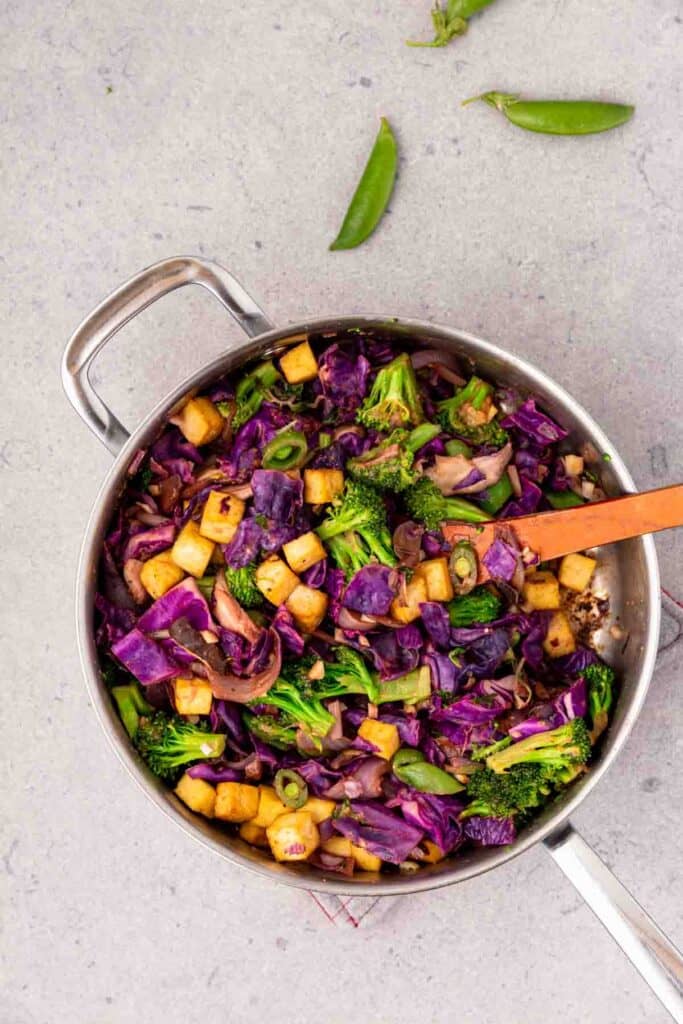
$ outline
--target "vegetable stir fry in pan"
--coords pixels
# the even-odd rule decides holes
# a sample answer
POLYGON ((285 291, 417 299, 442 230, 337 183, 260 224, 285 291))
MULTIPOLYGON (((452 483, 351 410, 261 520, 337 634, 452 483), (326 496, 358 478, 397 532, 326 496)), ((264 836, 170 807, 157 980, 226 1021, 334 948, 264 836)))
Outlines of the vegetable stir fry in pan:
POLYGON ((476 555, 466 542, 450 550, 439 529, 447 518, 474 524, 592 500, 604 496, 581 456, 566 450, 566 432, 529 399, 479 378, 462 379, 451 355, 431 350, 402 351, 388 339, 356 333, 340 341, 304 340, 274 359, 254 365, 188 400, 149 449, 137 453, 102 553, 95 623, 103 673, 129 739, 151 771, 167 781, 186 805, 283 861, 307 861, 326 872, 394 870, 440 860, 468 846, 509 844, 534 813, 587 770, 593 746, 607 727, 615 675, 600 659, 574 621, 578 594, 589 594, 596 561, 580 552, 543 566, 504 529, 484 557, 489 583, 478 584, 476 555))

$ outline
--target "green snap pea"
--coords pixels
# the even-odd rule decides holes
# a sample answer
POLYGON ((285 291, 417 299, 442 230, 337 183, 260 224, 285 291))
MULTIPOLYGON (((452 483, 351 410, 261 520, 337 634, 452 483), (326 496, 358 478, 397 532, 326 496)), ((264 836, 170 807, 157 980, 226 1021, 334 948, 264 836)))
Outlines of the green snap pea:
POLYGON ((463 441, 456 439, 452 439, 445 443, 446 454, 453 456, 461 454, 470 459, 473 453, 472 448, 463 441))
POLYGON ((550 505, 555 509, 562 509, 581 506, 586 502, 571 490, 559 492, 547 491, 545 495, 550 505))
POLYGON ((498 512, 512 495, 513 491, 512 485, 508 474, 504 473, 498 482, 487 488, 487 498, 481 501, 481 507, 488 513, 493 516, 498 512))
POLYGON ((399 750, 394 757, 392 764, 393 774, 402 782, 421 792, 439 795, 449 795, 462 791, 465 787, 452 776, 443 770, 425 761, 424 757, 419 751, 411 750, 399 750))
POLYGON ((603 132, 623 124, 631 118, 634 112, 635 106, 594 101, 529 101, 520 99, 517 95, 494 92, 489 92, 465 101, 463 105, 480 99, 502 112, 510 122, 526 130, 542 133, 562 135, 580 135, 603 132))
POLYGON ((368 238, 376 228, 387 207, 394 185, 397 167, 397 146, 395 137, 386 118, 382 118, 380 128, 366 166, 351 201, 337 238, 329 245, 332 251, 355 248, 368 238))
POLYGON ((442 47, 448 44, 455 37, 463 34, 467 31, 469 18, 491 4, 494 0, 449 0, 444 8, 437 0, 431 14, 434 31, 434 39, 430 41, 408 41, 407 45, 414 47, 442 47))

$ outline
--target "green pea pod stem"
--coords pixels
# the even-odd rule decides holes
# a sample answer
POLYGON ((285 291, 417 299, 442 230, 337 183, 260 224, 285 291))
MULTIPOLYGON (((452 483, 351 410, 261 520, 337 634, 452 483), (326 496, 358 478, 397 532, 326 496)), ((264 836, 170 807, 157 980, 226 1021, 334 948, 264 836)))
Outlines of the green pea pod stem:
POLYGON ((494 92, 488 92, 467 100, 465 104, 481 99, 501 112, 510 122, 523 129, 540 133, 562 135, 583 135, 607 131, 628 121, 634 113, 634 106, 593 101, 533 101, 520 99, 517 95, 494 92))
POLYGON ((421 792, 439 795, 449 795, 462 791, 465 787, 452 776, 443 770, 425 761, 416 761, 400 765, 393 764, 392 769, 396 777, 402 782, 421 792))
POLYGON ((414 47, 442 47, 447 45, 452 39, 465 33, 468 28, 468 19, 491 4, 494 0, 449 0, 445 8, 437 0, 431 14, 434 31, 434 39, 430 41, 408 41, 407 45, 414 47))
POLYGON ((368 238, 376 228, 386 209, 393 190, 397 167, 397 143, 387 118, 382 118, 380 128, 368 161, 352 199, 338 235, 330 246, 330 250, 334 251, 355 248, 368 238))

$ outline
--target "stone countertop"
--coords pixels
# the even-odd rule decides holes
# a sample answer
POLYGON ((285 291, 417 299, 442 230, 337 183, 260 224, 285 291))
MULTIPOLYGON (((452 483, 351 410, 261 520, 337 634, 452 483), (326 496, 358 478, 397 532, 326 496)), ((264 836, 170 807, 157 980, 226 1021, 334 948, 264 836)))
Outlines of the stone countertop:
MULTIPOLYGON (((205 254, 233 270, 277 324, 326 313, 372 312, 423 317, 478 333, 537 363, 570 390, 601 422, 643 488, 683 480, 681 243, 681 12, 673 0, 647 10, 633 0, 592 3, 500 0, 446 50, 408 50, 403 40, 429 34, 429 1, 271 4, 258 0, 200 4, 15 0, 4 9, 2 74, 4 324, 0 450, 5 735, 9 733, 1 806, 5 921, 0 1019, 10 1024, 251 1021, 545 1024, 551 1008, 585 1024, 666 1024, 666 1014, 542 849, 533 850, 498 871, 455 888, 390 902, 359 931, 332 928, 307 896, 240 873, 189 841, 131 785, 106 744, 86 697, 75 648, 72 593, 80 536, 110 458, 66 405, 57 370, 64 343, 81 317, 122 279, 157 259, 183 252, 205 254), (608 135, 574 139, 526 135, 480 104, 462 110, 459 101, 492 87, 540 96, 590 96, 636 103, 633 122, 608 135), (389 214, 369 244, 352 253, 328 253, 383 113, 391 119, 401 147, 400 175, 389 214)), ((681 734, 679 608, 668 602, 664 651, 646 705, 621 761, 577 815, 578 827, 673 938, 681 942, 680 771, 672 771, 681 734)), ((124 423, 133 424, 182 377, 239 339, 238 329, 209 297, 183 292, 147 312, 117 338, 96 366, 102 391, 124 423)), ((663 585, 679 601, 683 596, 683 533, 658 537, 663 585)))

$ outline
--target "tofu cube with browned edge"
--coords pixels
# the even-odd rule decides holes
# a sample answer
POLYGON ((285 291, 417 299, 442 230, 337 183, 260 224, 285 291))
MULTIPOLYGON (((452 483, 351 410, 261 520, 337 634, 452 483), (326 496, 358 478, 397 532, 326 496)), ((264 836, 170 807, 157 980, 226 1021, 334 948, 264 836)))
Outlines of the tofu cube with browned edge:
POLYGON ((576 553, 565 555, 561 562, 558 575, 560 584, 576 592, 581 592, 589 587, 597 563, 595 559, 576 553))
POLYGON ((207 715, 211 712, 212 700, 212 692, 210 684, 205 680, 198 677, 177 677, 172 681, 175 709, 179 715, 207 715))
POLYGON ((198 525, 191 519, 181 530, 171 550, 171 556, 174 562, 192 576, 199 578, 204 575, 214 550, 214 542, 201 535, 198 525))
POLYGON ((259 802, 259 790, 257 786, 230 781, 218 783, 216 790, 215 817, 225 821, 239 823, 253 820, 257 813, 259 802))
POLYGON ((283 374, 288 383, 295 384, 306 382, 315 379, 318 374, 318 366, 316 358, 308 341, 303 342, 289 349, 280 359, 280 367, 283 374))
POLYGON ((226 422, 214 404, 207 397, 197 397, 189 400, 177 414, 170 419, 181 431, 187 440, 194 445, 201 445, 209 443, 217 438, 221 433, 226 422))
POLYGON ((382 862, 379 857, 371 853, 362 847, 351 844, 351 854, 353 857, 356 865, 360 870, 376 872, 381 869, 382 862))
POLYGON ((161 597, 184 578, 184 571, 174 562, 170 549, 156 555, 145 562, 140 571, 140 579, 145 589, 155 601, 161 597))
POLYGON ((318 535, 312 530, 283 545, 283 552, 289 565, 294 572, 301 573, 326 557, 326 551, 318 535))
POLYGON ((546 571, 537 571, 527 576, 523 585, 523 597, 527 604, 534 610, 554 610, 560 608, 560 593, 558 580, 553 573, 546 571))
POLYGON ((543 647, 550 658, 558 658, 571 653, 576 649, 576 641, 568 617, 561 611, 555 611, 551 617, 543 647))
POLYGON ((255 583, 264 596, 273 604, 277 606, 286 602, 289 597, 300 582, 298 576, 292 572, 285 562, 275 555, 271 555, 255 569, 255 583))
POLYGON ((192 777, 185 772, 175 787, 175 794, 192 810, 209 818, 213 818, 216 800, 216 792, 211 784, 204 780, 192 777))
POLYGON ((284 815, 276 819, 266 830, 268 839, 273 855, 277 861, 299 861, 306 860, 320 844, 320 839, 318 829, 310 814, 304 811, 296 811, 284 815))
POLYGON ((294 589, 285 602, 286 607, 293 617, 297 626, 304 632, 313 632, 320 624, 324 618, 328 607, 329 599, 324 592, 300 583, 294 589))
POLYGON ((425 580, 427 588, 427 600, 444 602, 452 600, 454 596, 454 591, 449 569, 447 557, 438 557, 421 562, 415 570, 415 576, 420 576, 425 580))
POLYGON ((300 809, 310 813, 315 823, 318 824, 331 817, 335 809, 336 805, 334 801, 318 797, 309 797, 304 805, 300 809))
POLYGON ((257 812, 253 818, 253 824, 263 828, 267 828, 280 816, 289 812, 291 809, 281 802, 274 788, 266 785, 262 785, 258 787, 259 800, 257 812))
POLYGON ((400 747, 400 740, 397 725, 390 723, 382 722, 376 719, 365 718, 358 729, 358 736, 372 744, 376 749, 377 755, 389 761, 400 747))
POLYGON ((409 623, 420 617, 421 613, 420 605, 428 600, 427 580, 422 575, 414 575, 410 582, 406 584, 404 593, 400 593, 393 601, 390 608, 391 617, 402 623, 409 623))
POLYGON ((253 821, 248 821, 241 824, 239 830, 239 834, 242 839, 252 845, 265 848, 269 846, 265 828, 255 825, 253 821))
POLYGON ((304 502, 311 504, 325 504, 334 500, 344 490, 344 475, 341 469, 304 469, 304 502))
POLYGON ((211 491, 204 506, 199 531, 202 536, 220 544, 226 544, 231 541, 245 512, 245 502, 233 495, 226 494, 219 491, 211 491))

